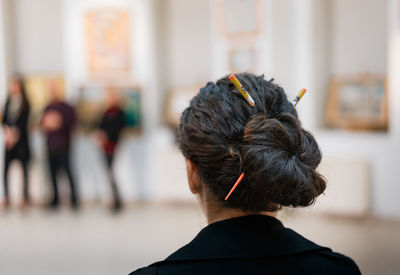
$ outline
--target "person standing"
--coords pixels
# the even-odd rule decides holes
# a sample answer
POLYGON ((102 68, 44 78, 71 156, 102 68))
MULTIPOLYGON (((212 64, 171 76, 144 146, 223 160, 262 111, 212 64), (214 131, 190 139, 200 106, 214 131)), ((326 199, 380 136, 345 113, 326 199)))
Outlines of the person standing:
POLYGON ((46 136, 48 156, 48 161, 52 185, 53 191, 53 197, 48 206, 50 208, 57 208, 59 205, 59 198, 57 180, 57 175, 59 171, 64 171, 68 177, 70 188, 71 207, 74 209, 78 209, 78 193, 72 173, 70 163, 70 157, 71 135, 74 129, 77 119, 76 111, 72 106, 61 100, 58 94, 54 82, 50 86, 50 103, 45 110, 41 122, 41 126, 46 136))
POLYGON ((28 189, 28 163, 30 159, 30 151, 28 135, 28 121, 30 110, 30 105, 25 90, 24 82, 22 78, 17 77, 12 80, 9 94, 6 101, 3 116, 3 120, 5 144, 4 182, 4 199, 3 204, 5 208, 8 208, 10 203, 9 194, 8 172, 10 165, 13 160, 18 160, 21 164, 23 172, 23 202, 20 206, 24 207, 30 203, 30 199, 28 189))
POLYGON ((97 135, 97 139, 100 146, 104 154, 107 166, 107 170, 109 178, 113 199, 112 210, 117 211, 121 210, 122 204, 120 195, 118 187, 113 171, 112 172, 113 166, 115 153, 116 149, 120 136, 121 132, 125 126, 125 115, 118 103, 118 99, 113 91, 109 90, 107 93, 106 104, 106 109, 102 117, 98 128, 97 135))

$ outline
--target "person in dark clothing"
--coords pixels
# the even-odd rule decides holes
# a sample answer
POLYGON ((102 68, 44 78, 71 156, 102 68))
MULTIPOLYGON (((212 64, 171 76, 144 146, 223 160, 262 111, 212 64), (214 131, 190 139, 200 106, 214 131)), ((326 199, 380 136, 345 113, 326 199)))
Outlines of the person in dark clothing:
POLYGON ((282 88, 261 76, 245 73, 236 76, 252 98, 245 99, 226 76, 214 83, 210 81, 192 100, 182 115, 178 133, 180 148, 186 160, 188 182, 191 192, 196 195, 207 218, 208 224, 191 242, 174 253, 164 260, 138 270, 131 274, 269 274, 360 274, 359 269, 352 259, 316 244, 284 226, 276 217, 278 210, 284 207, 305 207, 311 205, 326 188, 325 180, 316 170, 323 156, 314 137, 302 127, 293 104, 289 102, 282 88))
POLYGON ((107 93, 106 104, 106 108, 105 112, 102 117, 98 128, 97 135, 98 141, 101 148, 104 154, 107 166, 107 170, 111 187, 113 198, 112 210, 118 211, 122 208, 122 203, 116 180, 113 171, 113 163, 115 152, 119 139, 121 132, 125 126, 125 115, 122 109, 119 107, 117 98, 113 91, 109 90, 107 93))
POLYGON ((53 190, 53 197, 51 201, 47 206, 51 208, 57 208, 59 205, 59 200, 57 180, 57 176, 58 172, 63 170, 66 174, 68 178, 70 186, 71 205, 74 209, 78 208, 78 193, 70 165, 70 157, 71 135, 77 120, 75 109, 67 103, 60 100, 55 86, 51 83, 50 88, 50 103, 45 110, 41 122, 41 126, 45 133, 47 142, 48 160, 51 179, 53 190))
POLYGON ((30 105, 26 93, 23 79, 18 77, 12 80, 10 92, 7 98, 3 115, 3 122, 5 137, 5 152, 4 175, 4 206, 8 207, 10 202, 9 197, 9 187, 8 172, 10 165, 13 160, 17 160, 21 163, 23 172, 23 202, 20 206, 25 206, 29 204, 30 200, 28 186, 28 163, 30 159, 30 151, 28 135, 28 121, 30 110, 30 105))

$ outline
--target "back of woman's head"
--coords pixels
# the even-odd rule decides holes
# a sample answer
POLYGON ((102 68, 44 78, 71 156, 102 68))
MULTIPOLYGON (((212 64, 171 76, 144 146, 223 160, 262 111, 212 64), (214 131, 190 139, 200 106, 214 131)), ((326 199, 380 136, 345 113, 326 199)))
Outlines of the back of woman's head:
POLYGON ((275 211, 284 206, 298 207, 311 205, 317 196, 325 190, 326 184, 323 178, 316 170, 321 160, 321 153, 313 136, 301 127, 296 111, 288 100, 282 88, 261 76, 244 73, 236 76, 255 101, 255 107, 250 106, 226 76, 215 83, 209 82, 192 100, 189 107, 183 112, 179 129, 179 138, 180 148, 184 156, 196 164, 200 178, 212 196, 224 206, 239 209, 248 212, 275 211), (239 176, 243 171, 246 176, 226 202, 223 200, 239 176))
POLYGON ((26 84, 24 79, 21 75, 17 74, 11 78, 11 91, 11 93, 7 96, 10 96, 12 92, 16 92, 12 90, 18 90, 17 92, 22 96, 23 104, 29 107, 28 96, 27 98, 26 88, 26 84))

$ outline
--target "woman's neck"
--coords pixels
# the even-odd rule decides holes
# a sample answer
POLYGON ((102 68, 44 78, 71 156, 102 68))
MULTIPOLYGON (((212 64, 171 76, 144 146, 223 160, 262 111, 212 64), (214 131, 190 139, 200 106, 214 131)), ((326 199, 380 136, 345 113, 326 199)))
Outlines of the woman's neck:
POLYGON ((210 201, 205 202, 203 201, 202 203, 204 212, 205 212, 207 219, 208 224, 228 219, 233 218, 251 215, 265 215, 275 217, 277 216, 277 212, 270 212, 266 211, 260 212, 250 212, 232 208, 222 207, 219 203, 210 201))

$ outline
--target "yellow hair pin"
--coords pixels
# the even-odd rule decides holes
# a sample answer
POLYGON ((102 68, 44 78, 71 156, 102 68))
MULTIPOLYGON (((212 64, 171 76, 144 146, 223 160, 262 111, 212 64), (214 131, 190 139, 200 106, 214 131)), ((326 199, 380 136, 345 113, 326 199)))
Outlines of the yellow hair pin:
POLYGON ((304 89, 301 89, 299 93, 292 102, 294 109, 298 103, 302 97, 303 97, 306 92, 306 89, 302 88, 304 89))
POLYGON ((255 105, 255 103, 253 99, 249 94, 244 88, 240 82, 239 81, 234 74, 233 74, 229 76, 230 81, 231 81, 244 98, 253 108, 255 105))

